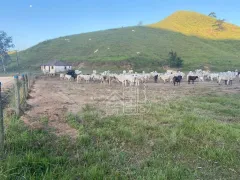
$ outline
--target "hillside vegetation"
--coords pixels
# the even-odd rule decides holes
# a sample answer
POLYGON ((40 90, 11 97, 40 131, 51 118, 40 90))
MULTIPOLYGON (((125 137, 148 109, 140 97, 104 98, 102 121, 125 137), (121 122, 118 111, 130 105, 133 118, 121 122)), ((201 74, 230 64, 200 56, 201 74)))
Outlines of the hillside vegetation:
MULTIPOLYGON (((77 63, 86 62, 98 64, 98 67, 107 64, 107 66, 113 66, 118 68, 125 68, 124 64, 130 64, 130 66, 136 69, 142 69, 147 70, 148 67, 151 70, 160 68, 162 64, 168 56, 168 53, 172 50, 177 52, 180 57, 184 60, 184 68, 203 68, 205 65, 212 68, 225 70, 231 68, 240 66, 240 54, 239 49, 240 45, 240 41, 232 40, 224 40, 218 41, 202 39, 195 37, 186 36, 182 34, 166 30, 144 27, 130 27, 128 28, 124 28, 74 35, 45 41, 19 53, 20 63, 22 70, 31 69, 39 69, 39 65, 53 59, 59 59, 77 63), (93 52, 98 49, 97 53, 93 52), (136 53, 140 51, 140 55, 136 53), (134 28, 135 32, 132 31, 134 28)), ((12 70, 16 69, 16 62, 14 62, 7 68, 12 70)))
POLYGON ((221 31, 214 30, 214 27, 212 26, 216 21, 216 19, 205 15, 194 12, 186 11, 178 11, 165 19, 157 23, 149 25, 149 27, 165 29, 173 31, 182 33, 189 36, 196 36, 201 38, 214 39, 214 40, 231 39, 240 40, 240 27, 237 26, 232 24, 226 23, 223 24, 224 29, 225 30, 221 31))
MULTIPOLYGON (((224 23, 225 30, 221 32, 217 32, 209 33, 209 29, 216 20, 216 19, 200 14, 193 12, 179 11, 159 23, 151 25, 147 27, 134 27, 120 28, 61 37, 51 40, 47 40, 19 53, 19 60, 22 71, 27 70, 39 70, 40 64, 56 59, 72 62, 77 66, 81 63, 81 67, 109 69, 113 69, 118 70, 132 68, 136 70, 143 70, 147 71, 154 70, 159 70, 165 63, 170 51, 176 52, 184 61, 184 69, 202 68, 207 67, 211 70, 227 70, 240 68, 240 28, 230 24, 224 23)), ((15 60, 8 67, 8 71, 17 71, 17 65, 15 60)))

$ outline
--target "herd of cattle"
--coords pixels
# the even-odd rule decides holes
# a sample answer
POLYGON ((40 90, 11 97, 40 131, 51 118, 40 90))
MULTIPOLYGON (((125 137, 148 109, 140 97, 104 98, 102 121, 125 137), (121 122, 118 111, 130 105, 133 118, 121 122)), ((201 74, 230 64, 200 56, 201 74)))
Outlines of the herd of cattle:
POLYGON ((223 82, 227 85, 232 85, 233 80, 240 81, 240 73, 238 70, 234 71, 221 72, 217 73, 213 73, 209 71, 205 71, 198 69, 194 71, 190 71, 187 75, 181 71, 168 70, 164 73, 157 73, 156 71, 149 73, 142 72, 142 73, 133 72, 131 69, 129 72, 124 71, 120 74, 112 73, 109 71, 105 71, 101 73, 97 73, 95 69, 92 74, 82 74, 82 72, 78 70, 70 70, 66 73, 60 73, 60 79, 64 80, 72 81, 76 80, 77 83, 84 82, 88 83, 91 82, 95 82, 106 83, 110 84, 113 82, 118 82, 125 86, 129 86, 127 85, 134 86, 132 85, 138 86, 142 83, 148 83, 152 78, 156 84, 161 79, 164 83, 168 82, 173 83, 175 87, 175 84, 180 85, 181 82, 185 77, 189 85, 190 83, 194 84, 195 81, 214 81, 220 84, 223 82))

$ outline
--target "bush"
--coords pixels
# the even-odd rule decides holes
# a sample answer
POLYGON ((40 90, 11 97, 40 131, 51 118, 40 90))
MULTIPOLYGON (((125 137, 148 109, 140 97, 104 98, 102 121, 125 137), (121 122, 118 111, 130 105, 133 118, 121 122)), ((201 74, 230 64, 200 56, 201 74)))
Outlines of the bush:
POLYGON ((176 52, 173 52, 172 49, 169 53, 169 60, 168 58, 167 62, 170 67, 179 68, 183 66, 183 60, 180 58, 182 57, 178 57, 176 52))

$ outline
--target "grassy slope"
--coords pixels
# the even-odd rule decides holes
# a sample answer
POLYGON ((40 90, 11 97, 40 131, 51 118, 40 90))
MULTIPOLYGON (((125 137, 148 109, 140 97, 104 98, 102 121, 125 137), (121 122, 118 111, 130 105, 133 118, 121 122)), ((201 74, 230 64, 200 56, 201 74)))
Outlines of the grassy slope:
POLYGON ((97 112, 93 109, 89 108, 85 108, 80 117, 71 115, 67 116, 67 120, 71 126, 79 130, 79 137, 76 142, 71 143, 67 137, 62 138, 56 137, 48 132, 47 120, 42 120, 46 127, 41 130, 29 130, 17 119, 13 119, 6 121, 8 126, 6 129, 6 150, 8 153, 5 159, 0 161, 0 179, 7 179, 53 179, 153 179, 238 179, 240 175, 240 154, 239 150, 240 146, 240 133, 239 118, 240 108, 239 95, 233 95, 219 96, 210 94, 209 96, 197 97, 188 97, 171 102, 160 104, 156 104, 150 114, 143 117, 131 116, 115 116, 99 119, 97 112))
MULTIPOLYGON (((82 34, 65 37, 61 37, 56 39, 46 41, 24 51, 19 53, 21 66, 25 70, 34 67, 39 70, 39 64, 55 58, 75 62, 85 61, 90 62, 105 62, 115 64, 122 64, 119 62, 127 62, 134 65, 136 69, 149 67, 149 69, 160 67, 159 62, 163 62, 167 58, 168 52, 172 49, 177 52, 185 61, 185 68, 201 68, 206 65, 220 69, 225 70, 233 67, 240 66, 240 60, 239 62, 240 53, 238 49, 240 46, 240 41, 230 40, 224 40, 218 41, 202 39, 195 37, 191 37, 178 33, 165 30, 145 27, 131 27, 127 28, 114 29, 103 31, 82 34), (96 49, 99 49, 98 53, 93 54, 96 49), (140 56, 135 52, 141 52, 140 56), (66 37, 70 42, 65 41, 66 37), (136 32, 131 32, 133 28, 136 32)), ((12 70, 17 67, 15 62, 9 68, 12 70)))
POLYGON ((199 37, 203 38, 219 40, 222 39, 231 39, 240 40, 240 27, 237 26, 232 24, 226 23, 222 24, 225 29, 224 31, 215 31, 212 26, 215 23, 216 19, 210 17, 205 15, 194 12, 186 11, 179 11, 164 19, 164 20, 154 24, 151 24, 150 27, 165 29, 174 31, 182 33, 186 35, 196 36, 199 37))

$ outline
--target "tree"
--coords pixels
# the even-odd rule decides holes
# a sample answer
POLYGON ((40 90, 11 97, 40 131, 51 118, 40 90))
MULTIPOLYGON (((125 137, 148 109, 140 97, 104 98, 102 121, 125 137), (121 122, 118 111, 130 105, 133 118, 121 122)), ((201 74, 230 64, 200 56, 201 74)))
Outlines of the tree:
POLYGON ((211 12, 208 16, 215 18, 217 18, 216 13, 215 12, 211 12))
POLYGON ((176 51, 175 53, 173 50, 171 50, 168 55, 169 55, 169 59, 168 57, 167 62, 170 67, 174 67, 179 68, 183 66, 183 61, 180 56, 179 58, 176 51))
MULTIPOLYGON (((12 43, 12 38, 7 36, 7 35, 4 31, 0 31, 0 55, 2 66, 5 73, 6 71, 5 64, 5 60, 6 60, 10 57, 7 52, 8 52, 8 49, 14 47, 14 45, 12 43)), ((0 108, 1 113, 0 118, 0 153, 2 157, 4 150, 4 125, 2 115, 2 107, 0 107, 1 109, 0 108)))
POLYGON ((213 27, 217 27, 216 28, 215 30, 219 31, 223 31, 224 30, 224 26, 223 25, 225 21, 225 19, 219 19, 217 20, 216 21, 214 25, 213 23, 213 27))
POLYGON ((0 55, 3 71, 6 72, 5 62, 9 59, 9 57, 8 53, 7 53, 9 49, 14 47, 14 44, 12 42, 12 37, 8 37, 6 32, 2 31, 0 31, 0 55))

